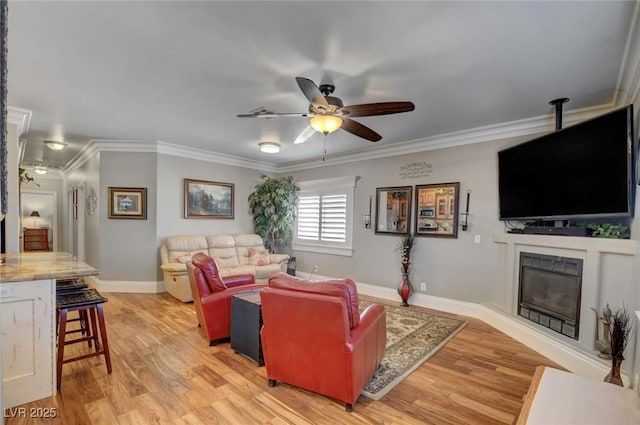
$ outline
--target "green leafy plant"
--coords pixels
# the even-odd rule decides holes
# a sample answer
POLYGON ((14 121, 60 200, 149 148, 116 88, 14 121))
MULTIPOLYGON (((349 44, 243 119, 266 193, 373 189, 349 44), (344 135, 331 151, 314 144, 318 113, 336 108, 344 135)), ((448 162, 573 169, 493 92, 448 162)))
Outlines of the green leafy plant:
POLYGON ((609 238, 622 239, 628 237, 629 227, 620 224, 608 223, 602 223, 600 224, 588 224, 586 227, 593 230, 592 237, 609 238))
POLYGON ((273 252, 277 252, 278 248, 284 246, 291 237, 298 197, 297 193, 298 188, 293 181, 293 177, 289 176, 273 178, 261 174, 262 183, 257 184, 254 191, 248 197, 250 210, 253 215, 255 232, 263 238, 266 248, 273 252))
POLYGON ((35 185, 39 187, 39 183, 35 182, 33 177, 28 174, 24 168, 19 167, 19 182, 21 186, 24 183, 34 182, 35 185))

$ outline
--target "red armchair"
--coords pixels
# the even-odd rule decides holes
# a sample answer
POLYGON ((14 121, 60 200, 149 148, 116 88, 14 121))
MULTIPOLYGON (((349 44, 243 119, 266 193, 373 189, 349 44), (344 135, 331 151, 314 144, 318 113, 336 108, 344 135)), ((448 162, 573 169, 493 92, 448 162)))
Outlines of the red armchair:
POLYGON ((351 279, 311 282, 282 273, 278 273, 269 279, 269 286, 261 291, 263 326, 261 333, 264 358, 269 386, 273 386, 279 381, 307 389, 345 402, 347 411, 351 411, 361 392, 370 380, 384 355, 386 342, 386 314, 382 305, 372 304, 360 314, 358 308, 358 296, 355 284, 351 279))
POLYGON ((224 281, 219 275, 217 265, 214 259, 203 253, 198 253, 192 256, 192 261, 187 263, 187 269, 192 293, 199 324, 205 331, 211 346, 230 338, 231 296, 237 293, 263 288, 266 284, 255 284, 254 276, 250 274, 224 277, 224 281))

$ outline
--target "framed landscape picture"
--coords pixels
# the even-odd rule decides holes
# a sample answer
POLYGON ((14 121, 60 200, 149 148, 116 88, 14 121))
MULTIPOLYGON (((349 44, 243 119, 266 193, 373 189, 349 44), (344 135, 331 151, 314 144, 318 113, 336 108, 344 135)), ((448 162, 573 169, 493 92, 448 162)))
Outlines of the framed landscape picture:
POLYGON ((449 183, 417 185, 416 187, 415 206, 416 210, 415 215, 415 236, 423 236, 442 237, 457 238, 458 218, 459 188, 459 182, 449 183))
POLYGON ((147 219, 146 202, 146 188, 111 187, 108 187, 109 209, 108 219, 147 219))
POLYGON ((213 182, 200 180, 184 179, 184 212, 185 218, 209 218, 230 219, 234 219, 234 184, 230 183, 213 182))

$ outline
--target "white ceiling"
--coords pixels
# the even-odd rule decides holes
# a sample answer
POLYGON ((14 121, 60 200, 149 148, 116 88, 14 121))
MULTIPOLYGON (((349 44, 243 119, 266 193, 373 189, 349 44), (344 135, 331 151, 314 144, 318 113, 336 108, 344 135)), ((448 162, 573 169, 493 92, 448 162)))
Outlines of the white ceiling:
POLYGON ((329 156, 382 148, 457 131, 552 114, 551 98, 571 97, 565 111, 625 101, 627 88, 620 84, 630 35, 638 13, 638 2, 420 2, 378 1, 374 2, 280 1, 193 2, 189 1, 57 2, 9 1, 9 105, 33 111, 23 162, 44 162, 60 168, 92 139, 111 139, 159 141, 277 165, 289 164, 322 156, 324 141, 329 156), (294 138, 307 126, 306 118, 242 119, 235 116, 262 107, 277 112, 306 112, 308 104, 293 78, 302 75, 319 83, 329 77, 336 85, 335 95, 348 104, 402 100, 414 101, 414 112, 356 119, 384 136, 377 145, 340 130, 326 138, 318 133, 302 145, 293 145, 294 138), (63 152, 43 150, 43 139, 62 137, 70 146, 63 152), (280 154, 271 155, 259 152, 260 141, 275 141, 283 145, 280 154))

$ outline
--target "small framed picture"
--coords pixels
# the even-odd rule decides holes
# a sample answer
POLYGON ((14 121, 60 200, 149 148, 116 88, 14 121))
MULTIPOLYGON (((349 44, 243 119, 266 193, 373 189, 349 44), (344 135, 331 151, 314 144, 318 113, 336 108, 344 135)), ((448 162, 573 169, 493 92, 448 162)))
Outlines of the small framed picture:
POLYGON ((108 218, 113 219, 141 219, 146 220, 147 216, 146 205, 146 188, 111 187, 108 187, 109 209, 109 213, 108 218))
POLYGON ((442 237, 457 238, 458 216, 459 186, 459 182, 449 183, 416 185, 415 209, 415 236, 421 236, 442 237))
POLYGON ((203 218, 230 219, 234 219, 234 184, 199 180, 184 179, 184 214, 185 218, 203 218))

